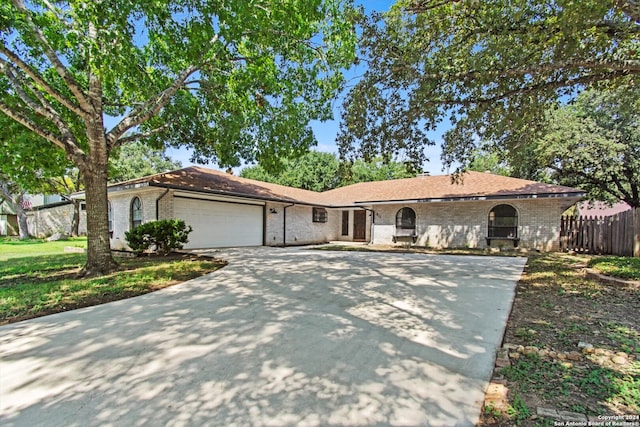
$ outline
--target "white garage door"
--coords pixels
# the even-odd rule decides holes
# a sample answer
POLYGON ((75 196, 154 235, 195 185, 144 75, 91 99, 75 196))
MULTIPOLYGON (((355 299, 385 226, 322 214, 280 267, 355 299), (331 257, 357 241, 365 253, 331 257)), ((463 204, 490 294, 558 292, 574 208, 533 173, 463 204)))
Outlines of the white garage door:
POLYGON ((189 242, 184 248, 200 248, 246 246, 259 246, 263 244, 263 206, 204 200, 199 200, 176 197, 174 201, 174 213, 176 218, 183 219, 187 225, 191 225, 193 229, 189 236, 189 242))

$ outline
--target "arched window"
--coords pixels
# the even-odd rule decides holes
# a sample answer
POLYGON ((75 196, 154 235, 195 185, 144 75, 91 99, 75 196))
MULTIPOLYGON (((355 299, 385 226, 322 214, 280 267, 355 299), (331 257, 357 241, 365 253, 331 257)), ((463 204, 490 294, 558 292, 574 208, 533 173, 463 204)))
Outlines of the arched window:
POLYGON ((493 238, 501 238, 518 239, 518 215, 515 208, 506 204, 496 205, 490 212, 488 220, 488 237, 493 238))
POLYGON ((141 201, 139 197, 134 197, 131 203, 131 227, 132 229, 142 224, 142 205, 141 201))
POLYGON ((396 215, 396 229, 409 230, 415 230, 416 226, 416 214, 414 210, 410 208, 406 207, 399 210, 396 215))

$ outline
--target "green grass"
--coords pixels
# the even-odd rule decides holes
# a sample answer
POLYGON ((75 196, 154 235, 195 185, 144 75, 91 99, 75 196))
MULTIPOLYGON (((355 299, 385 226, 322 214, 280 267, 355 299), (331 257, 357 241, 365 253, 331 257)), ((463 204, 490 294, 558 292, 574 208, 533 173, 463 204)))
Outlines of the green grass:
POLYGON ((224 263, 216 259, 186 257, 174 259, 168 258, 133 258, 120 261, 120 270, 105 276, 90 278, 77 278, 78 273, 86 261, 86 254, 63 253, 65 244, 58 242, 26 241, 28 242, 0 242, 3 261, 0 265, 0 324, 31 318, 62 311, 99 304, 143 294, 197 277, 222 267, 224 263))
POLYGON ((43 239, 34 239, 20 240, 13 238, 0 238, 0 261, 9 260, 7 259, 29 256, 47 255, 64 253, 64 247, 70 247, 87 248, 87 242, 86 237, 79 237, 61 241, 49 242, 43 239))
POLYGON ((597 257, 590 260, 588 266, 597 270, 603 274, 630 280, 640 280, 640 258, 607 256, 605 257, 597 257))

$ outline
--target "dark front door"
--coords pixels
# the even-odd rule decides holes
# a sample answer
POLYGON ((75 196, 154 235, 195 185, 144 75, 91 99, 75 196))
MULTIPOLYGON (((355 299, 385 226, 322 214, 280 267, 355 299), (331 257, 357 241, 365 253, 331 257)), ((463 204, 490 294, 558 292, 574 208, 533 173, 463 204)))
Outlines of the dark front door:
POLYGON ((353 231, 354 229, 353 236, 354 241, 366 241, 366 211, 362 210, 354 210, 353 231))

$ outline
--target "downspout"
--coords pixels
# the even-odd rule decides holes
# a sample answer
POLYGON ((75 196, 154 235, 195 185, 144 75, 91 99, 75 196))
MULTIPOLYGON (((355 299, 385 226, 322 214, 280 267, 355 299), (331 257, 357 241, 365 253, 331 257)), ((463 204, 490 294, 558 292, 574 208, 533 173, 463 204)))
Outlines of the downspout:
POLYGON ((156 220, 159 220, 159 204, 161 199, 165 197, 170 190, 169 188, 166 188, 165 192, 163 193, 157 198, 155 203, 156 207, 156 220))
POLYGON ((292 204, 284 206, 283 211, 283 247, 286 247, 286 209, 295 205, 295 203, 292 203, 292 204))

